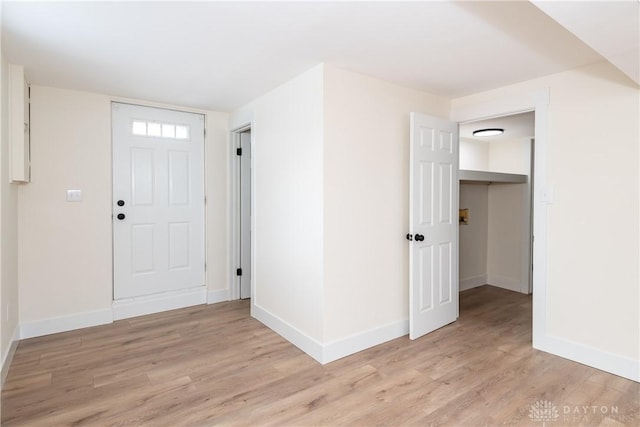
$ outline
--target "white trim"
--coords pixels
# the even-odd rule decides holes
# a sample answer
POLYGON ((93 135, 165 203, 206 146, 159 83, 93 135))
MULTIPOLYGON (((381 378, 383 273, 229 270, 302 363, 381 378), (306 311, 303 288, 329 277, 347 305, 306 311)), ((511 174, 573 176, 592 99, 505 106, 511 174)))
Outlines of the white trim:
POLYGON ((640 382, 640 365, 637 360, 605 351, 573 341, 568 340, 551 335, 545 335, 543 339, 538 342, 538 349, 573 361, 638 382, 640 382))
POLYGON ((95 311, 79 313, 63 316, 50 318, 36 321, 26 322, 20 324, 20 338, 24 339, 68 331, 90 327, 99 325, 108 324, 113 322, 113 313, 111 309, 104 309, 95 311))
POLYGON ((482 274, 484 275, 480 275, 469 277, 470 278, 461 279, 459 283, 459 291, 469 290, 470 289, 484 285, 488 283, 487 274, 482 274))
POLYGON ((3 355, 1 368, 0 379, 0 388, 4 387, 5 382, 9 372, 10 366, 12 361, 19 342, 20 333, 20 329, 19 325, 16 325, 7 352, 3 355))
POLYGON ((300 349, 307 354, 320 363, 323 363, 323 348, 322 344, 307 335, 298 329, 266 310, 256 304, 252 304, 251 309, 251 315, 266 326, 300 349))
POLYGON ((409 324, 408 319, 401 320, 377 327, 340 339, 330 342, 324 345, 275 315, 254 303, 251 308, 251 315, 258 320, 321 364, 326 364, 358 352, 403 336, 407 335, 409 331, 409 324))
POLYGON ((337 340, 328 343, 323 346, 322 363, 325 364, 375 346, 406 335, 409 333, 409 320, 405 319, 374 328, 337 340))
POLYGON ((229 301, 229 293, 227 289, 222 289, 220 290, 208 290, 207 293, 207 299, 206 303, 209 304, 214 304, 216 303, 229 301))
POLYGON ((207 291, 204 285, 196 288, 147 296, 130 298, 113 301, 112 307, 113 313, 113 320, 117 320, 177 309, 207 303, 207 291))

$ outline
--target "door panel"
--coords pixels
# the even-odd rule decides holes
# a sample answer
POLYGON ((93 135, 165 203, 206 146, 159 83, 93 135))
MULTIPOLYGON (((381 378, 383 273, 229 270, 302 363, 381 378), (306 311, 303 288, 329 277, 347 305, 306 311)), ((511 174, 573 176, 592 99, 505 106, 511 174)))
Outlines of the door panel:
POLYGON ((458 210, 458 133, 457 124, 412 112, 411 117, 410 183, 410 232, 414 237, 410 244, 410 338, 414 339, 456 320, 458 313, 458 264, 457 260, 458 228, 457 214, 458 210))
POLYGON ((154 182, 154 154, 152 149, 132 148, 131 153, 132 158, 131 161, 131 180, 132 202, 134 206, 149 206, 154 204, 154 190, 153 186, 154 182))
POLYGON ((129 298, 204 286, 204 115, 117 103, 112 103, 113 149, 113 215, 114 299, 129 298))
POLYGON ((179 151, 171 150, 169 154, 169 204, 174 206, 179 205, 189 205, 190 187, 190 176, 191 172, 190 165, 190 153, 186 151, 179 151))

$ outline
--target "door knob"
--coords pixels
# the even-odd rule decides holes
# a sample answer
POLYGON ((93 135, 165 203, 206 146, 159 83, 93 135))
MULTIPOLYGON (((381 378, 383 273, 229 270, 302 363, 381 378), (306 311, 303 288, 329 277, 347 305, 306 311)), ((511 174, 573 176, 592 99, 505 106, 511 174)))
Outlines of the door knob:
POLYGON ((424 241, 424 236, 420 234, 416 234, 415 237, 415 241, 424 241))
POLYGON ((126 214, 120 213, 117 215, 117 219, 121 220, 125 219, 126 216, 124 215, 126 214))
POLYGON ((414 240, 413 239, 413 235, 409 233, 407 234, 406 235, 406 239, 410 241, 414 240))
POLYGON ((118 207, 119 205, 120 207, 125 205, 125 204, 124 200, 118 200, 117 203, 118 207))

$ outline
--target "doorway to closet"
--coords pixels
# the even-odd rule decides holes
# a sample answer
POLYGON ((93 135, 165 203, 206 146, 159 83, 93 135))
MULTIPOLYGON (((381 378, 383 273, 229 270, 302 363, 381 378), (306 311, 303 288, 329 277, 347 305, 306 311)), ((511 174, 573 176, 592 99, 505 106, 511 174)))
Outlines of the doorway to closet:
POLYGON ((533 111, 484 120, 462 123, 460 127, 459 280, 459 290, 463 291, 487 284, 497 287, 526 294, 532 293, 532 222, 533 166, 535 138, 535 113, 533 111), (501 134, 492 136, 478 136, 477 131, 483 129, 501 129, 501 134))

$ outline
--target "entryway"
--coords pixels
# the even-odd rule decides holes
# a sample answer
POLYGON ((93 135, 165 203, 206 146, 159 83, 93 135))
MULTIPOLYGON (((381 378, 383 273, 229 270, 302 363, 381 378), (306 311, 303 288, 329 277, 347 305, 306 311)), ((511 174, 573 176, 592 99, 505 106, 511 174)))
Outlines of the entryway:
POLYGON ((252 293, 251 256, 252 252, 251 223, 252 186, 251 182, 252 174, 251 170, 252 138, 250 126, 245 126, 232 132, 231 142, 233 151, 231 164, 232 176, 232 221, 233 225, 232 238, 232 271, 235 278, 231 286, 230 299, 251 299, 252 293))
POLYGON ((534 111, 460 124, 460 174, 459 263, 460 291, 487 284, 526 294, 531 293, 531 256, 532 240, 531 215, 533 179, 532 163, 534 144, 534 111))
MULTIPOLYGON (((428 140, 422 139, 417 131, 415 116, 421 116, 427 121, 425 127, 430 127, 439 136, 432 150, 450 151, 442 141, 442 129, 446 135, 448 123, 454 124, 457 131, 457 123, 462 123, 532 111, 535 119, 534 127, 535 147, 533 154, 532 180, 535 184, 535 191, 532 191, 532 227, 528 230, 534 243, 530 249, 533 262, 532 275, 533 308, 532 323, 532 347, 541 348, 547 338, 546 331, 546 306, 547 302, 546 283, 546 205, 553 203, 553 189, 546 183, 546 152, 548 133, 548 116, 549 94, 547 89, 532 93, 467 105, 453 106, 451 113, 451 122, 443 121, 429 117, 412 113, 411 134, 411 170, 409 179, 412 187, 410 197, 410 228, 407 236, 410 240, 410 296, 409 327, 410 331, 418 325, 426 323, 420 317, 427 317, 440 320, 421 332, 427 333, 456 320, 458 307, 457 298, 454 302, 456 315, 440 319, 434 304, 429 302, 429 298, 436 303, 448 302, 448 279, 446 274, 437 273, 439 267, 431 268, 433 257, 432 251, 426 251, 426 255, 421 254, 419 248, 426 237, 422 232, 415 233, 423 221, 419 210, 427 207, 415 193, 416 183, 427 175, 433 176, 426 167, 421 169, 414 156, 414 151, 421 149, 428 140), (417 247, 414 233, 421 235, 417 247), (424 262, 420 257, 425 258, 428 262, 424 262), (425 175, 424 170, 430 173, 425 175)), ((439 192, 434 196, 446 200, 455 193, 450 189, 445 192, 439 192)), ((448 224, 449 220, 447 215, 443 216, 440 209, 438 222, 448 224)), ((458 198, 451 198, 456 202, 443 204, 458 210, 458 198)), ((458 267, 458 253, 456 248, 454 265, 456 272, 458 267)), ((459 171, 457 163, 453 174, 457 181, 459 171)), ((459 284, 456 276, 454 284, 457 292, 459 284)), ((446 243, 446 239, 439 243, 439 250, 446 243)), ((416 338, 416 334, 409 333, 411 338, 416 338)), ((454 145, 458 146, 457 134, 454 145)), ((455 237, 456 244, 458 239, 457 233, 455 237)))
POLYGON ((204 115, 114 102, 112 106, 113 170, 113 254, 114 276, 113 296, 115 301, 205 288, 205 277, 204 115))

